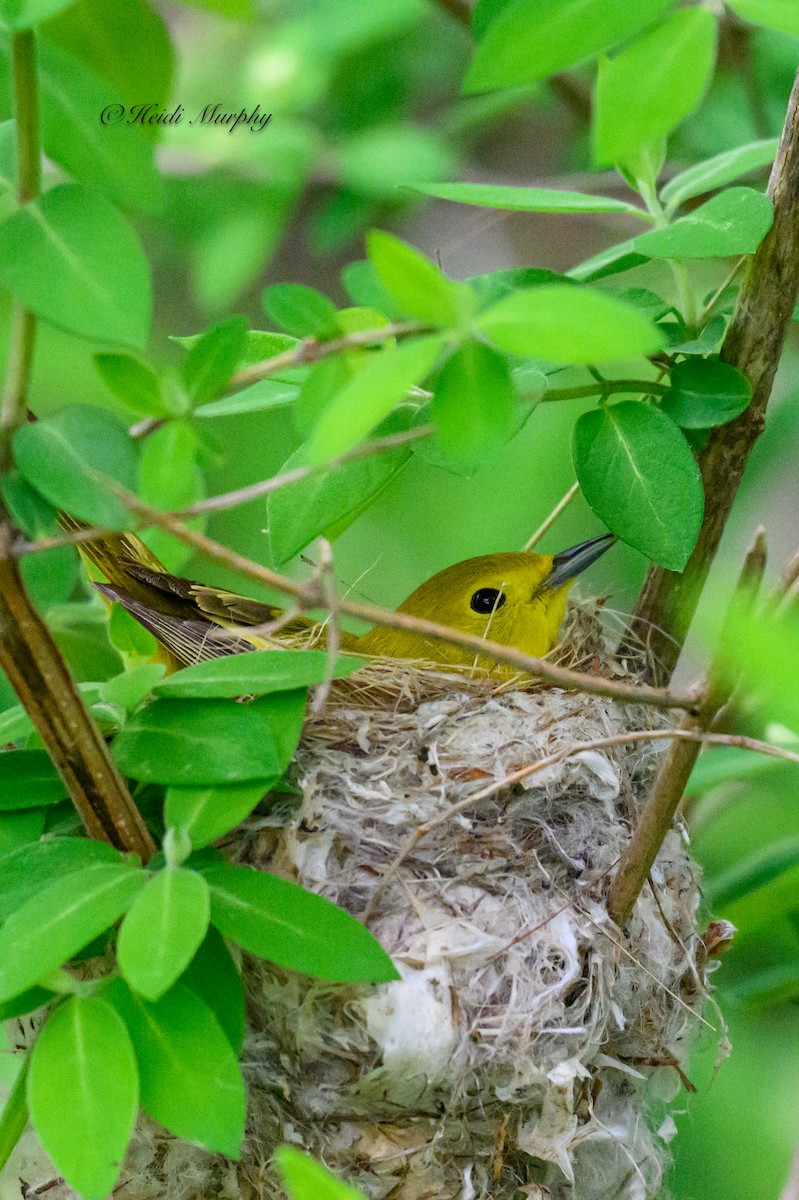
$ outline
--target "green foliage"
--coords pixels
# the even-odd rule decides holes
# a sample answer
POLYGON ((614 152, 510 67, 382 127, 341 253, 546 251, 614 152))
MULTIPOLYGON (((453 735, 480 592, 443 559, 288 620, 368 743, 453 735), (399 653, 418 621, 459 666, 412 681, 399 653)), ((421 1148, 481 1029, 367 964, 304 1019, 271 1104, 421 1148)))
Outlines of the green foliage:
POLYGON ((95 362, 99 373, 108 390, 128 408, 144 416, 160 417, 170 415, 170 410, 165 401, 160 380, 154 371, 139 360, 130 355, 110 353, 102 353, 95 356, 95 362))
POLYGON ((0 1001, 11 998, 43 980, 107 929, 126 911, 145 881, 144 873, 133 865, 96 863, 71 872, 64 877, 47 884, 10 913, 0 931, 0 1001))
POLYGON ((704 429, 721 425, 733 419, 746 409, 751 399, 752 390, 748 380, 732 366, 713 358, 696 358, 677 363, 670 373, 670 389, 661 400, 661 409, 682 429, 704 429))
POLYGON ((384 420, 412 387, 422 382, 431 371, 444 344, 443 336, 429 335, 395 347, 386 346, 370 355, 368 362, 333 398, 321 414, 306 445, 306 461, 312 465, 320 465, 347 452, 384 420))
POLYGON ((465 285, 454 283, 446 279, 440 270, 421 255, 392 235, 373 229, 367 240, 369 256, 376 276, 391 298, 407 315, 427 324, 444 327, 458 326, 463 316, 468 316, 472 307, 470 290, 465 285))
POLYGON ((223 700, 156 700, 128 722, 113 742, 114 757, 125 772, 143 781, 186 786, 234 783, 273 777, 281 774, 290 760, 300 735, 305 708, 305 690, 295 690, 268 695, 245 705, 223 700))
POLYGON ((609 296, 587 288, 577 289, 565 284, 553 284, 514 292, 480 315, 475 323, 499 348, 513 354, 535 356, 563 363, 605 362, 654 353, 662 346, 662 337, 649 320, 635 309, 609 296))
POLYGON ((274 1158, 289 1194, 290 1200, 363 1200, 363 1194, 355 1189, 337 1180, 309 1156, 290 1146, 280 1146, 275 1153, 274 1158))
POLYGON ((333 303, 319 292, 309 287, 298 284, 286 283, 270 286, 263 295, 263 303, 267 315, 291 334, 300 338, 310 336, 323 340, 337 336, 340 332, 337 313, 333 303))
POLYGON ((136 450, 123 425, 110 414, 87 406, 74 405, 59 410, 51 417, 23 427, 14 436, 14 458, 22 476, 53 505, 67 509, 76 516, 103 526, 122 527, 129 521, 127 509, 108 489, 108 480, 113 480, 130 490, 136 489, 138 466, 136 450))
POLYGON ((441 184, 415 185, 414 190, 422 194, 459 203, 508 211, 558 213, 624 212, 647 219, 647 214, 638 206, 625 201, 610 197, 537 187, 524 187, 483 184, 441 184))
POLYGON ((307 687, 322 681, 330 670, 333 678, 342 678, 364 664, 364 660, 342 655, 331 664, 329 655, 324 651, 261 650, 227 656, 195 664, 155 684, 154 689, 156 695, 177 698, 212 698, 246 696, 260 696, 275 692, 284 692, 307 687))
POLYGON ((720 153, 712 158, 694 165, 674 176, 660 191, 660 199, 666 206, 667 212, 673 212, 688 200, 722 186, 772 163, 778 149, 778 138, 760 140, 720 153))
POLYGON ((238 825, 257 805, 278 779, 277 775, 273 777, 233 786, 212 786, 192 788, 172 786, 167 790, 164 809, 165 825, 174 829, 186 837, 193 848, 198 849, 214 841, 238 825))
POLYGON ((39 1035, 31 1055, 27 1089, 28 1106, 35 1130, 64 1178, 87 1200, 103 1200, 116 1181, 138 1110, 139 1090, 138 1070, 131 1040, 122 1018, 104 998, 74 995, 55 1009, 39 1035))
POLYGON ((763 194, 747 188, 731 188, 721 193, 686 217, 681 218, 666 228, 649 231, 636 237, 633 242, 634 250, 650 258, 681 259, 723 257, 754 252, 771 226, 773 217, 771 202, 763 194))
POLYGON ((103 197, 79 185, 62 184, 20 209, 0 224, 0 281, 15 297, 42 318, 81 337, 140 347, 145 343, 149 329, 151 310, 151 291, 148 265, 136 236, 118 211, 103 197))
POLYGON ((180 982, 156 1002, 151 1003, 130 989, 119 977, 105 985, 100 995, 112 1004, 123 1020, 133 1043, 140 1077, 140 1103, 149 1115, 171 1132, 213 1151, 237 1158, 244 1131, 245 1105, 244 1086, 233 1049, 214 1013, 195 991, 180 982))
POLYGON ((772 29, 790 34, 799 35, 799 13, 791 0, 727 0, 728 6, 735 14, 744 20, 760 24, 772 29))
POLYGON ((710 11, 702 7, 676 12, 611 59, 600 59, 595 98, 594 157, 597 167, 630 163, 641 150, 654 144, 671 132, 698 104, 709 84, 715 59, 716 23, 710 11))
POLYGON ((504 445, 515 431, 516 394, 508 367, 503 357, 482 343, 473 340, 467 342, 449 358, 439 374, 435 384, 432 412, 442 447, 459 463, 475 466, 504 445))
POLYGON ((190 963, 207 933, 210 916, 210 898, 207 884, 201 875, 192 870, 176 867, 169 867, 157 873, 137 896, 122 922, 117 939, 117 960, 120 971, 132 989, 149 1000, 156 1001, 172 986, 190 963))
POLYGON ((41 749, 0 753, 0 810, 28 808, 55 804, 67 798, 67 790, 46 752, 41 749))
POLYGON ((464 84, 464 90, 474 92, 525 83, 548 76, 600 53, 636 34, 670 7, 671 0, 642 0, 634 5, 608 5, 605 0, 566 0, 554 7, 545 0, 516 0, 512 3, 497 4, 494 0, 483 0, 475 9, 475 29, 481 40, 464 84))
POLYGON ((583 414, 575 425, 572 446, 576 473, 587 502, 613 532, 655 561, 672 570, 682 570, 695 544, 703 513, 703 494, 700 474, 685 438, 663 413, 634 401, 625 401, 583 414))
POLYGON ((211 919, 221 933, 247 950, 289 969, 301 971, 321 978, 344 982, 366 981, 383 982, 399 978, 388 956, 363 926, 348 914, 325 899, 278 877, 244 867, 212 866, 203 870, 211 890, 211 919))
POLYGON ((181 977, 181 983, 196 993, 214 1015, 236 1054, 240 1054, 244 1041, 246 1025, 245 1003, 241 976, 224 939, 212 925, 189 966, 181 977))

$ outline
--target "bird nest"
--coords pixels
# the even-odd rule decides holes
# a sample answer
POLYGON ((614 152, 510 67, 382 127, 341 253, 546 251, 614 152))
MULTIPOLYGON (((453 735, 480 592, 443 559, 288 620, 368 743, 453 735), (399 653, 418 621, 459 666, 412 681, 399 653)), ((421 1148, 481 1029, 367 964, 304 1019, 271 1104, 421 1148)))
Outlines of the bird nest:
MULTIPOLYGON (((239 1165, 173 1140, 150 1122, 140 1125, 123 1178, 127 1200, 283 1197, 269 1163, 277 1143, 302 1145, 373 1200, 641 1200, 659 1195, 671 1123, 668 1114, 706 995, 706 966, 697 932, 698 874, 679 829, 669 833, 625 934, 611 923, 604 908, 609 881, 652 778, 663 743, 638 742, 570 752, 578 744, 651 727, 653 711, 526 681, 495 686, 489 678, 376 662, 334 686, 323 713, 309 718, 292 772, 299 796, 285 809, 258 810, 228 841, 234 859, 282 875, 334 901, 368 924, 393 959, 402 979, 385 985, 339 985, 314 980, 247 958, 245 968, 250 1030, 243 1057, 249 1088, 248 1135, 239 1165), (525 776, 520 772, 545 758, 550 764, 525 776)), ((611 672, 594 606, 573 607, 561 655, 585 668, 611 672)))

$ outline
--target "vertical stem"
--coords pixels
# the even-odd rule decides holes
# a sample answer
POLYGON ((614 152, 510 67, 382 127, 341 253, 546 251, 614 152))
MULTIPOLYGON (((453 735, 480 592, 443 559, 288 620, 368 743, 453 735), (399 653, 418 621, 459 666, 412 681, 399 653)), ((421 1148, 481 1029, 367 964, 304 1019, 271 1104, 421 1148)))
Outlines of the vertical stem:
MULTIPOLYGON (((26 30, 13 35, 12 47, 17 156, 17 198, 21 206, 38 196, 41 180, 38 109, 38 91, 35 36, 33 30, 26 30)), ((10 461, 10 441, 13 431, 24 419, 28 385, 32 366, 36 327, 35 316, 14 300, 11 319, 11 338, 8 368, 0 409, 0 469, 7 469, 10 461)))
MULTIPOLYGON (((89 713, 49 631, 27 596, 12 549, 16 530, 0 504, 0 664, 32 720, 61 775, 90 835, 148 859, 154 851, 154 844, 96 724, 89 713)), ((38 99, 35 38, 32 29, 13 35, 13 56, 19 204, 24 204, 37 197, 40 186, 40 152, 38 130, 38 99)), ((7 471, 11 463, 11 446, 14 430, 24 421, 36 330, 35 315, 16 302, 12 314, 9 365, 0 410, 0 472, 7 471)))
POLYGON ((650 662, 643 665, 645 679, 665 686, 670 678, 678 658, 752 448, 764 427, 766 409, 799 286, 799 73, 789 103, 779 151, 771 175, 768 192, 774 206, 774 223, 751 261, 720 356, 748 377, 754 392, 749 406, 736 420, 715 429, 699 461, 705 492, 705 515, 694 552, 682 574, 653 566, 648 572, 622 652, 635 657, 637 645, 650 646, 650 662))

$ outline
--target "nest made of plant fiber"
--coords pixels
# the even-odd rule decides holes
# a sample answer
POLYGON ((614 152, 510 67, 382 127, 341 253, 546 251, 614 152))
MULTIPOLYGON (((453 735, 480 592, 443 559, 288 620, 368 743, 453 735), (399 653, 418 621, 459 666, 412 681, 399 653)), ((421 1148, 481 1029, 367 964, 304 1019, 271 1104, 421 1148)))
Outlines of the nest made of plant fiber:
MULTIPOLYGON (((292 770, 299 798, 283 811, 258 809, 227 842, 232 858, 299 882, 365 920, 395 962, 401 981, 375 987, 320 982, 247 958, 245 964, 250 1030, 243 1057, 249 1088, 248 1137, 238 1166, 177 1142, 148 1122, 141 1125, 122 1179, 127 1199, 284 1196, 268 1162, 280 1141, 303 1146, 375 1200, 641 1200, 661 1194, 669 1109, 706 994, 705 966, 697 966, 698 875, 679 829, 668 835, 626 934, 611 924, 604 907, 609 882, 665 743, 639 742, 566 754, 575 744, 664 723, 649 710, 522 680, 508 682, 376 661, 334 687, 322 714, 309 718, 292 770), (513 784, 507 777, 561 750, 564 756, 513 784)), ((572 608, 560 657, 602 673, 612 672, 593 605, 572 608)))

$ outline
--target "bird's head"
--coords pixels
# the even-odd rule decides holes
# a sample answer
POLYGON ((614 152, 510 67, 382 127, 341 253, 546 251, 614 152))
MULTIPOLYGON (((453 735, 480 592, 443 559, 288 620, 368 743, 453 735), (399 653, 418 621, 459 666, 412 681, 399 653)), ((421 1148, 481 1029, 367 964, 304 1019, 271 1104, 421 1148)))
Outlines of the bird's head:
MULTIPOLYGON (((553 556, 522 552, 495 553, 466 560, 441 571, 416 589, 399 607, 399 611, 437 622, 539 656, 548 652, 554 646, 565 612, 568 589, 576 576, 597 560, 614 541, 613 535, 607 534, 582 543, 553 556)), ((441 645, 436 649, 450 661, 470 656, 471 652, 441 645)))

